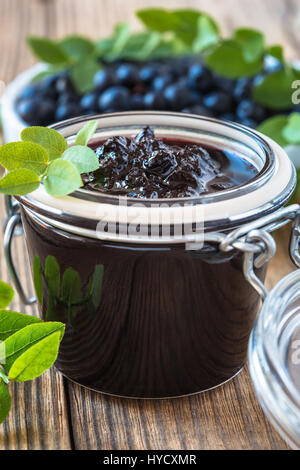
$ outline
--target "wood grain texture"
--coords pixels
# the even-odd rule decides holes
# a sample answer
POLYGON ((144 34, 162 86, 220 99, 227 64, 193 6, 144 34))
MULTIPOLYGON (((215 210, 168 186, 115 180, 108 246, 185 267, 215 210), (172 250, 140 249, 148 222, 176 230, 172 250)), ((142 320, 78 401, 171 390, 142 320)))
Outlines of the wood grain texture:
MULTIPOLYGON (((288 449, 286 445, 266 420, 255 397, 247 369, 244 369, 233 381, 207 393, 182 399, 157 401, 123 400, 91 392, 65 380, 54 369, 36 381, 13 387, 14 405, 11 413, 4 425, 0 427, 0 449, 232 449, 288 449)), ((1 46, 0 65, 0 79, 7 83, 21 71, 33 64, 34 60, 25 43, 25 37, 30 34, 45 35, 55 38, 76 32, 89 35, 95 38, 109 34, 113 25, 119 21, 129 21, 135 29, 140 27, 133 14, 136 8, 156 6, 162 3, 154 0, 35 0, 0 0, 0 42, 1 46)), ((165 7, 194 7, 208 12, 218 20, 227 35, 236 26, 251 26, 264 31, 270 44, 284 43, 288 58, 299 58, 300 37, 298 33, 300 24, 300 6, 297 0, 185 0, 167 0, 163 2, 165 7)), ((286 255, 288 230, 284 229, 276 236, 279 247, 278 252, 270 267, 267 282, 269 288, 293 268, 286 255)), ((14 252, 21 276, 28 290, 32 289, 23 238, 19 236, 14 245, 14 252)), ((2 251, 0 261, 0 278, 8 281, 8 277, 2 251)), ((12 308, 30 313, 35 312, 35 308, 25 308, 15 299, 12 308)), ((0 212, 2 217, 4 213, 3 200, 1 200, 0 212)))

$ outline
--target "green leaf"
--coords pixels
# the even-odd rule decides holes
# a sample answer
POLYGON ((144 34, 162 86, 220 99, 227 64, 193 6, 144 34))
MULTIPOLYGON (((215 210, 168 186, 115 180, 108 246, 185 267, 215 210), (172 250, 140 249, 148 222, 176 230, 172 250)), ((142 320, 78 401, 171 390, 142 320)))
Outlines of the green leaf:
POLYGON ((3 341, 10 336, 29 324, 42 322, 39 318, 21 313, 7 310, 0 310, 0 340, 3 341))
POLYGON ((246 62, 254 62, 261 58, 264 53, 264 49, 265 41, 264 35, 260 32, 253 29, 247 28, 240 28, 235 31, 234 36, 235 40, 241 45, 243 51, 243 55, 246 62))
POLYGON ((38 175, 40 175, 46 170, 48 162, 48 153, 42 146, 32 142, 11 142, 13 143, 8 143, 0 147, 0 164, 5 167, 9 171, 21 168, 25 168, 34 172, 38 175))
POLYGON ((292 99, 292 83, 298 78, 298 74, 294 71, 290 69, 284 69, 268 75, 257 85, 253 88, 252 93, 253 99, 258 103, 271 108, 272 109, 285 109, 293 106, 292 99))
POLYGON ((39 187, 40 183, 40 179, 36 173, 27 169, 15 169, 9 173, 0 180, 0 193, 11 195, 24 195, 34 191, 39 187))
POLYGON ((48 289, 54 296, 59 297, 60 293, 60 267, 55 257, 51 255, 46 256, 45 264, 44 273, 47 286, 48 289))
POLYGON ((39 323, 34 323, 26 326, 12 335, 7 338, 4 342, 6 350, 6 361, 4 365, 5 370, 9 372, 9 377, 11 377, 10 370, 14 363, 23 353, 42 340, 47 337, 57 332, 59 333, 60 339, 63 337, 65 327, 63 323, 57 322, 41 322, 39 323))
POLYGON ((12 287, 10 285, 3 281, 0 281, 0 308, 6 308, 12 301, 14 297, 14 291, 12 287))
POLYGON ((88 144, 89 140, 92 138, 96 131, 98 125, 98 121, 96 120, 92 120, 83 126, 76 136, 75 145, 80 145, 84 146, 88 144))
POLYGON ((42 275, 42 269, 40 260, 37 254, 34 256, 33 269, 33 278, 35 290, 38 301, 42 306, 43 304, 43 296, 42 275))
POLYGON ((226 77, 234 79, 245 76, 253 76, 261 71, 263 63, 262 59, 250 63, 245 60, 243 49, 238 42, 231 40, 224 40, 211 51, 210 53, 206 55, 205 59, 207 66, 219 74, 226 77))
POLYGON ((80 60, 93 53, 95 48, 94 43, 90 40, 84 37, 77 35, 71 35, 73 36, 68 36, 59 41, 59 45, 66 55, 67 56, 74 60, 80 60))
POLYGON ((66 70, 66 64, 59 64, 57 65, 48 65, 46 69, 40 72, 35 75, 34 76, 31 81, 33 83, 35 83, 42 80, 47 77, 57 74, 65 70, 66 70))
POLYGON ((158 8, 145 8, 147 9, 138 10, 136 13, 137 17, 145 24, 147 28, 157 31, 161 32, 174 31, 179 28, 180 22, 180 18, 176 13, 162 9, 158 8))
POLYGON ((38 58, 44 62, 51 64, 59 64, 68 62, 68 57, 65 53, 61 46, 54 41, 47 38, 38 37, 34 36, 29 36, 27 39, 28 44, 33 52, 38 58))
MULTIPOLYGON (((199 36, 199 45, 202 41, 204 45, 204 36, 207 37, 209 31, 210 41, 210 45, 213 44, 212 40, 214 35, 217 39, 219 36, 219 30, 218 26, 214 20, 209 16, 203 12, 191 9, 177 9, 172 12, 178 17, 180 23, 178 27, 174 32, 177 38, 179 38, 185 42, 189 46, 193 45, 199 36)), ((199 49, 199 50, 203 50, 205 48, 199 49)), ((214 43, 216 42, 214 37, 214 43)), ((197 50, 194 52, 199 52, 197 50)))
POLYGON ((4 421, 8 414, 11 408, 11 397, 8 390, 7 386, 0 378, 0 424, 4 421))
POLYGON ((153 31, 145 31, 147 32, 138 33, 131 35, 126 44, 126 46, 120 54, 120 57, 125 58, 131 60, 143 61, 148 59, 160 44, 162 39, 161 34, 157 32, 153 31))
POLYGON ((197 53, 200 52, 217 43, 219 39, 219 35, 215 28, 213 23, 208 16, 203 15, 198 18, 198 28, 197 35, 193 43, 193 51, 197 53))
POLYGON ((126 23, 120 23, 116 25, 114 35, 114 42, 110 52, 110 60, 112 60, 120 55, 125 48, 126 45, 130 37, 130 28, 128 24, 126 23))
POLYGON ((68 148, 64 153, 62 158, 66 161, 71 162, 77 169, 79 173, 87 173, 99 169, 99 161, 94 151, 90 148, 86 146, 80 145, 76 145, 68 148))
POLYGON ((284 61, 284 58, 283 49, 281 45, 274 45, 269 47, 268 47, 265 52, 267 54, 282 62, 284 61))
POLYGON ((71 69, 71 78, 79 94, 82 94, 91 91, 93 88, 93 82, 94 76, 99 69, 101 68, 95 57, 88 57, 85 59, 83 59, 75 64, 71 69))
POLYGON ((288 144, 287 140, 284 137, 282 132, 284 128, 288 122, 288 117, 284 115, 278 115, 268 119, 263 122, 258 126, 257 130, 262 133, 276 141, 277 143, 283 147, 287 146, 288 144))
POLYGON ((97 56, 101 58, 101 57, 105 56, 110 53, 115 41, 114 38, 104 38, 100 40, 95 44, 95 49, 97 56))
POLYGON ((2 379, 5 384, 8 384, 9 382, 9 381, 8 377, 2 367, 0 365, 0 380, 2 379))
POLYGON ((16 381, 25 381, 32 380, 41 375, 53 365, 57 357, 61 338, 61 332, 56 332, 46 337, 28 349, 15 360, 9 372, 9 379, 16 381))
POLYGON ((300 144, 300 113, 293 113, 288 117, 288 122, 284 127, 282 131, 282 134, 284 138, 288 143, 289 144, 300 144))
MULTIPOLYGON (((63 136, 55 130, 44 127, 37 126, 33 126, 24 129, 21 133, 21 138, 23 141, 36 143, 43 147, 48 153, 50 161, 60 157, 63 153, 68 147, 67 142, 63 136)), ((1 152, 0 157, 1 159, 1 152)))
POLYGON ((70 162, 66 160, 60 159, 56 159, 50 163, 44 182, 46 191, 51 195, 57 197, 66 195, 71 193, 77 189, 82 186, 82 181, 79 173, 76 167, 70 162))

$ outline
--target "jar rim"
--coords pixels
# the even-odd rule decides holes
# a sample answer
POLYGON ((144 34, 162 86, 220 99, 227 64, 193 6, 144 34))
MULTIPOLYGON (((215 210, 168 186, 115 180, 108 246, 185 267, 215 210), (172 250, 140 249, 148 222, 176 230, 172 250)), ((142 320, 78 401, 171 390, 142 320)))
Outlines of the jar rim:
MULTIPOLYGON (((44 218, 45 222, 52 224, 67 231, 99 239, 99 233, 95 237, 95 228, 99 219, 125 227, 129 220, 135 219, 137 225, 147 229, 150 218, 155 217, 164 227, 168 216, 173 218, 174 226, 190 225, 190 233, 195 233, 192 225, 199 220, 199 209, 201 209, 201 222, 206 231, 222 231, 233 228, 273 212, 285 204, 294 190, 296 179, 295 168, 282 148, 270 139, 241 125, 205 117, 180 113, 145 111, 79 117, 61 122, 52 126, 69 140, 70 145, 74 144, 76 135, 82 124, 94 119, 98 119, 98 127, 92 143, 112 135, 131 135, 147 125, 152 126, 159 136, 193 138, 193 142, 214 143, 222 149, 226 142, 227 148, 231 145, 241 152, 241 157, 254 161, 259 171, 258 175, 243 185, 228 190, 192 198, 160 199, 142 199, 113 196, 81 189, 67 196, 57 198, 50 196, 42 185, 34 192, 17 198, 26 208, 44 218), (191 213, 190 207, 196 208, 196 212, 191 213)), ((115 227, 112 232, 101 233, 105 239, 115 240, 115 227)), ((148 242, 147 233, 145 237, 138 236, 138 242, 148 242)), ((160 236, 156 243, 164 242, 164 237, 160 236)), ((137 237, 133 237, 133 242, 137 241, 137 237)), ((173 243, 180 243, 180 238, 173 243)))

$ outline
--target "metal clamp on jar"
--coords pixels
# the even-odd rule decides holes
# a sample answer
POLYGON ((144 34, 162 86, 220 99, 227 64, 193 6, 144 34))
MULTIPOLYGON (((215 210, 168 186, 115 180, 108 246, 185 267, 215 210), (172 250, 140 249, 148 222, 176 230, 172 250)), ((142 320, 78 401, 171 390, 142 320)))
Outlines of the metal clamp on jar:
MULTIPOLYGON (((206 390, 224 383, 240 371, 246 360, 249 337, 254 325, 261 298, 268 304, 269 295, 264 284, 266 266, 276 249, 271 232, 293 220, 289 254, 296 265, 300 267, 299 246, 299 208, 297 204, 284 207, 294 190, 296 179, 295 169, 284 151, 274 142, 240 125, 212 119, 174 113, 134 112, 97 116, 99 126, 93 142, 103 141, 113 135, 133 136, 144 126, 152 126, 158 137, 203 144, 219 149, 232 151, 255 166, 258 174, 245 184, 226 190, 190 198, 139 201, 81 189, 64 198, 53 198, 41 187, 31 194, 17 198, 19 206, 9 204, 11 215, 5 234, 5 252, 11 276, 24 303, 32 303, 34 299, 27 299, 12 263, 11 240, 17 227, 23 224, 30 259, 35 279, 39 279, 38 292, 41 314, 44 319, 57 319, 66 323, 66 332, 56 365, 63 374, 82 385, 98 391, 120 396, 146 398, 176 397, 206 390), (66 289, 66 278, 71 274, 78 291, 66 289)), ((77 132, 90 117, 74 119, 54 126, 72 145, 77 132)))

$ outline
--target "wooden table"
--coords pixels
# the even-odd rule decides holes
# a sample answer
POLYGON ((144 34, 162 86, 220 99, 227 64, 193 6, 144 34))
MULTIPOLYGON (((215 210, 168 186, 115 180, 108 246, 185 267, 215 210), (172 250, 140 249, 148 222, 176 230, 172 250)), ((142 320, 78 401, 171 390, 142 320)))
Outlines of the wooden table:
MULTIPOLYGON (((200 449, 284 449, 288 448, 266 419, 255 397, 247 369, 231 382, 213 391, 182 399, 158 401, 139 401, 118 399, 91 392, 69 382, 53 369, 41 378, 31 383, 12 385, 13 407, 8 419, 0 428, 0 449, 200 449)), ((130 21, 135 28, 139 25, 133 14, 135 8, 163 4, 154 0, 52 0, 0 0, 0 79, 7 83, 20 72, 33 64, 34 60, 23 39, 29 34, 48 35, 55 38, 76 32, 96 37, 105 36, 117 21, 130 21)), ((233 27, 248 25, 263 30, 271 43, 285 43, 288 58, 299 58, 300 37, 299 33, 300 15, 300 1, 290 0, 179 0, 163 2, 166 7, 194 7, 207 11, 216 17, 227 34, 233 27)), ((279 251, 269 267, 268 286, 272 285, 293 268, 286 255, 287 230, 280 232, 279 251)), ((21 275, 28 289, 32 291, 27 260, 23 240, 19 237, 14 248, 21 275)), ((35 308, 25 308, 17 298, 13 303, 12 309, 29 313, 36 312, 35 308)), ((0 266, 0 279, 9 280, 2 252, 0 266)), ((3 202, 1 198, 1 217, 4 213, 3 202)))

